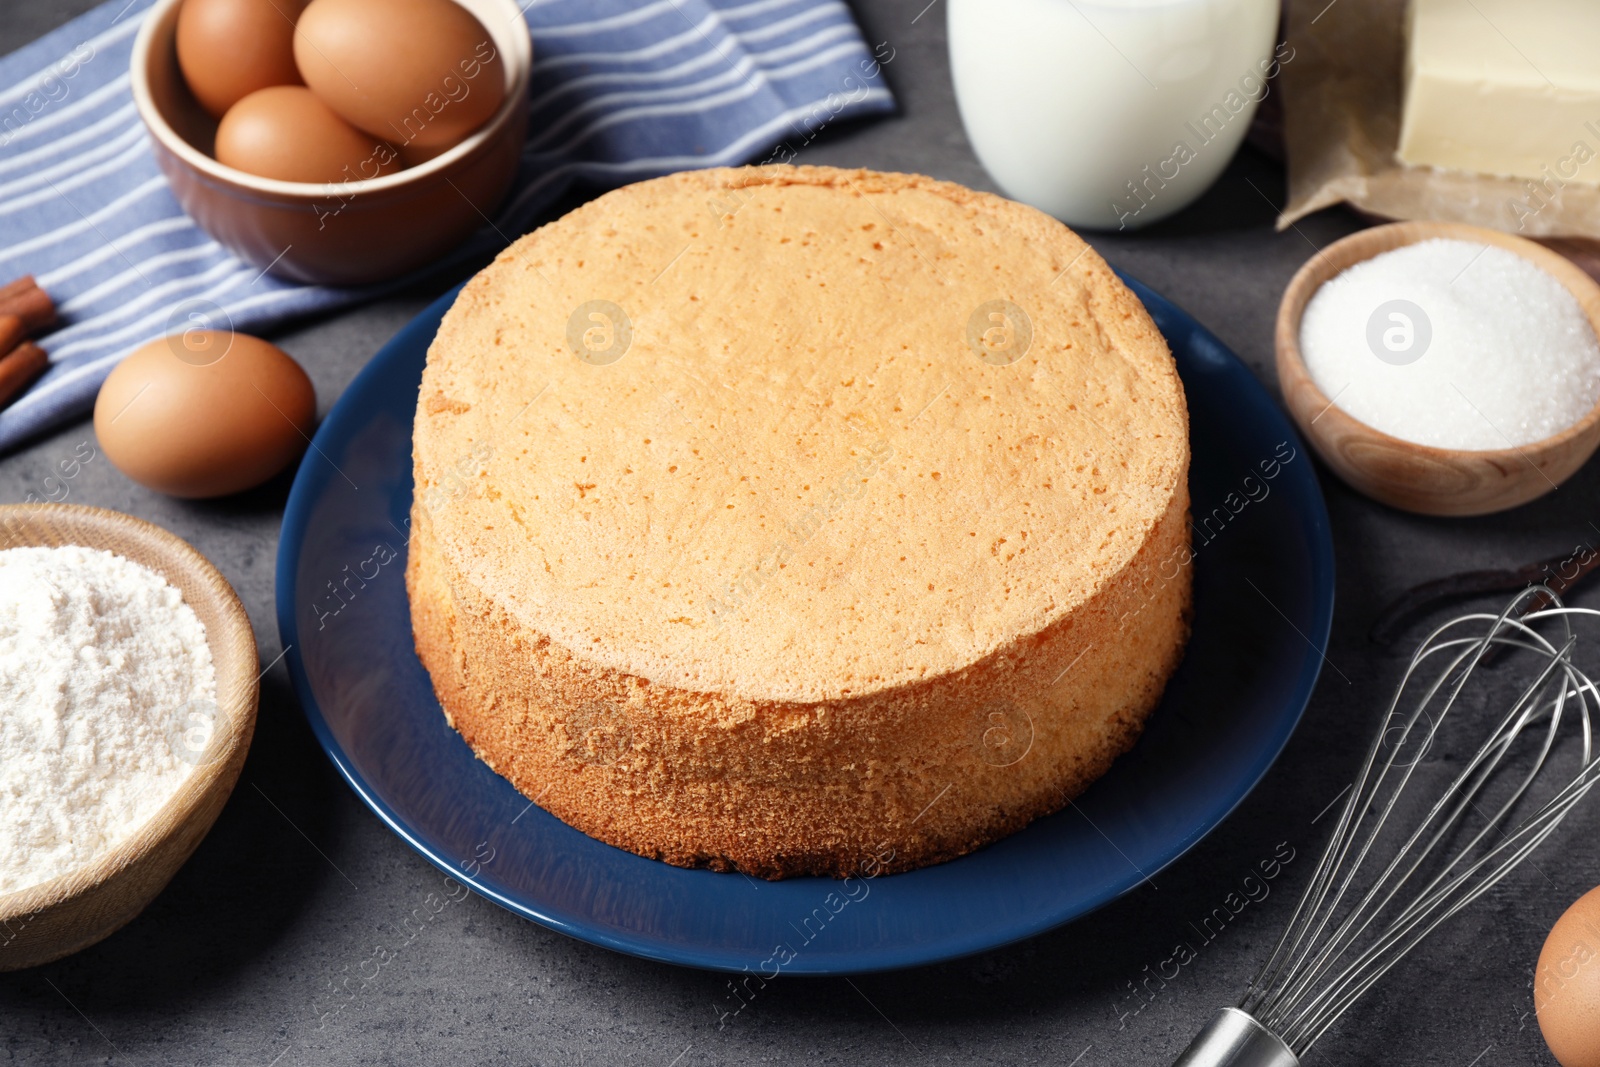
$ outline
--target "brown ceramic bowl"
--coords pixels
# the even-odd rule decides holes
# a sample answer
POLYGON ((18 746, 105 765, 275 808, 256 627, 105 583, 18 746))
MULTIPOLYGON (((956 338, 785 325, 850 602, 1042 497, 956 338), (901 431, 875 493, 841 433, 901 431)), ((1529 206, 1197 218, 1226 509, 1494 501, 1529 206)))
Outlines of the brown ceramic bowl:
POLYGON ((256 719, 258 692, 258 658, 250 621, 230 584, 201 554, 174 534, 131 516, 97 508, 55 504, 0 506, 0 547, 79 545, 111 551, 161 574, 178 589, 204 625, 215 666, 217 686, 216 713, 203 749, 192 754, 195 768, 163 808, 126 840, 82 867, 48 881, 0 895, 0 972, 21 969, 58 959, 96 943, 129 922, 157 896, 205 837, 232 791, 247 754, 256 719))
POLYGON ((1313 381, 1303 361, 1299 344, 1301 318, 1308 301, 1323 283, 1354 264, 1399 247, 1434 238, 1455 239, 1504 248, 1522 256, 1555 277, 1573 294, 1595 331, 1600 336, 1600 285, 1566 258, 1538 244, 1513 235, 1458 223, 1404 221, 1360 231, 1333 243, 1309 260, 1294 276, 1281 301, 1276 324, 1276 367, 1284 401, 1297 425, 1323 460, 1348 484, 1376 500, 1404 510, 1431 515, 1460 516, 1488 514, 1523 504, 1553 490, 1587 461, 1600 443, 1600 404, 1588 412, 1578 423, 1551 437, 1518 447, 1493 450, 1455 450, 1426 446, 1399 439, 1355 419, 1335 404, 1313 381))
POLYGON ((365 284, 394 278, 439 257, 486 223, 509 188, 517 168, 526 132, 531 39, 515 0, 457 0, 485 26, 502 58, 508 83, 505 102, 483 127, 447 152, 420 165, 374 179, 322 185, 265 179, 222 165, 211 156, 217 124, 190 95, 177 64, 175 41, 180 0, 157 0, 138 34, 132 51, 131 82, 136 105, 152 139, 156 158, 182 208, 221 244, 247 262, 293 281, 338 285, 365 284))

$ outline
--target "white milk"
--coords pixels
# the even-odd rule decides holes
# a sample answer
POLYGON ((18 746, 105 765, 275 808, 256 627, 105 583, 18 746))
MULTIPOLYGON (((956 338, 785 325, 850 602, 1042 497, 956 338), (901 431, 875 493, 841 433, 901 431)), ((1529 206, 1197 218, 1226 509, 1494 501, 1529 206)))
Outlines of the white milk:
POLYGON ((1200 196, 1223 170, 1245 134, 1256 107, 1282 63, 1292 62, 1294 50, 1285 44, 1273 51, 1279 0, 947 0, 951 62, 957 98, 966 131, 982 163, 1006 193, 1076 226, 1118 230, 1144 225, 1175 212, 1200 196))

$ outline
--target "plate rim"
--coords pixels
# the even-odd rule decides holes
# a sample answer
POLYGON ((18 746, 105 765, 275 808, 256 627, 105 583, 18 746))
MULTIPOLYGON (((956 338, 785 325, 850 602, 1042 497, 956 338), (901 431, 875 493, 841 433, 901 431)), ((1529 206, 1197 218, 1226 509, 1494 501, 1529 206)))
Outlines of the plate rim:
MULTIPOLYGON (((440 871, 512 913, 583 942, 642 959, 715 972, 738 973, 749 968, 749 961, 703 946, 662 948, 655 942, 570 920, 501 893, 426 845, 350 763, 310 687, 299 649, 294 582, 312 504, 309 469, 334 427, 347 420, 362 386, 381 374, 389 361, 415 344, 429 345, 441 319, 466 284, 465 280, 429 303, 378 349, 345 388, 320 423, 295 474, 280 527, 274 584, 277 625, 294 693, 320 747, 353 792, 398 837, 440 871)), ((858 960, 842 966, 836 957, 794 960, 784 973, 800 976, 840 976, 897 970, 959 959, 1027 940, 1095 913, 1177 862, 1232 816, 1279 759, 1309 706, 1322 672, 1334 614, 1336 566, 1327 502, 1314 466, 1309 467, 1311 514, 1302 516, 1308 532, 1314 625, 1306 636, 1310 652, 1289 702, 1298 706, 1279 720, 1279 729, 1256 767, 1238 779, 1231 802, 1206 824, 1172 841, 1156 863, 1121 885, 1092 894, 1080 907, 1058 911, 1043 909, 1030 921, 1016 923, 1002 938, 989 933, 963 937, 959 932, 935 942, 857 950, 858 960)), ((1113 268, 1146 307, 1160 310, 1231 363, 1230 371, 1241 372, 1301 455, 1310 456, 1303 439, 1260 380, 1234 351, 1185 310, 1122 270, 1113 268)))

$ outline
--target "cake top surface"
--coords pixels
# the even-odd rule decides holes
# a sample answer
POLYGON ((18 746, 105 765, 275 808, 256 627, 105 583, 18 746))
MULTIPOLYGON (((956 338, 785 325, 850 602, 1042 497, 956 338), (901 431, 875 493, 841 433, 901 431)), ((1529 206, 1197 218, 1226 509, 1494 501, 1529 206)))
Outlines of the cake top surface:
POLYGON ((773 166, 686 172, 612 191, 514 243, 462 290, 431 347, 420 391, 414 448, 419 512, 452 570, 528 627, 597 666, 684 688, 766 700, 818 701, 859 696, 959 670, 1022 642, 1072 611, 1125 566, 1169 507, 1188 469, 1187 411, 1170 353, 1140 303, 1076 234, 1034 209, 929 178, 861 171, 773 166))

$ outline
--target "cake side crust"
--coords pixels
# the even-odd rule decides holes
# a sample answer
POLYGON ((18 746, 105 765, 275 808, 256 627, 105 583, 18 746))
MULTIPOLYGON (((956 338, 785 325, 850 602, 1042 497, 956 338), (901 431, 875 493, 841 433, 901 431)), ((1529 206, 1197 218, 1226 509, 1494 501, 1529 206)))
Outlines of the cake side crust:
POLYGON ((1188 633, 1192 585, 1186 493, 1181 493, 1133 563, 1069 618, 968 670, 884 697, 806 705, 734 701, 595 671, 541 635, 517 623, 462 578, 441 573, 425 516, 415 516, 407 575, 418 651, 450 723, 488 765, 561 820, 608 844, 676 865, 738 871, 769 879, 808 875, 845 877, 873 858, 888 873, 950 860, 1015 832, 1078 796, 1134 744, 1183 653, 1188 633))

